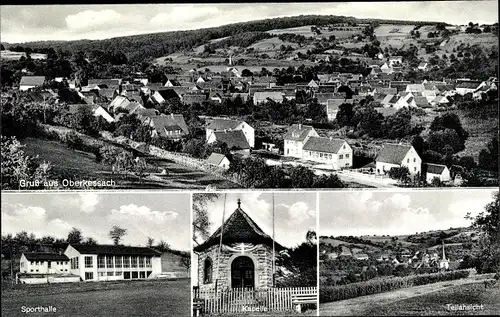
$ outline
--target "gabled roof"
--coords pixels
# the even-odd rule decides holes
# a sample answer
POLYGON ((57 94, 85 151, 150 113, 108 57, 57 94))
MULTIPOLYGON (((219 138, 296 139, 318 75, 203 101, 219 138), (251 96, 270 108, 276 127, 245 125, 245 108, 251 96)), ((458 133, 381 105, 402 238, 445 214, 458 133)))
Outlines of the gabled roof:
POLYGON ((161 253, 155 250, 145 247, 135 247, 119 245, 97 245, 75 244, 70 244, 70 246, 77 250, 79 253, 84 254, 110 255, 124 255, 157 256, 161 256, 161 253))
POLYGON ((384 144, 382 148, 378 154, 375 160, 378 162, 388 163, 393 164, 400 165, 408 152, 411 148, 411 145, 387 144, 384 144))
POLYGON ((109 105, 109 108, 112 108, 113 110, 117 108, 125 108, 130 102, 127 97, 119 95, 114 98, 109 105))
POLYGON ((458 88, 473 89, 477 89, 481 83, 479 82, 475 82, 471 81, 469 82, 465 81, 460 83, 455 87, 458 88))
POLYGON ((242 123, 244 121, 238 120, 227 119, 221 118, 215 118, 208 123, 207 128, 207 129, 218 130, 230 130, 235 129, 238 125, 242 123))
POLYGON ((188 134, 189 130, 182 114, 172 114, 168 115, 153 116, 149 117, 151 121, 151 125, 157 132, 161 136, 166 136, 164 133, 165 129, 171 126, 177 126, 181 129, 183 133, 188 134))
POLYGON ((254 98, 256 98, 258 100, 271 100, 277 102, 282 102, 283 100, 284 94, 283 92, 267 91, 258 91, 254 93, 254 98))
POLYGON ((109 88, 118 87, 121 83, 121 79, 89 79, 88 82, 88 86, 95 85, 106 85, 108 89, 109 88))
POLYGON ((306 125, 293 124, 288 130, 284 137, 285 140, 288 140, 303 141, 314 127, 306 125))
POLYGON ((39 86, 43 85, 45 81, 45 77, 43 76, 23 76, 21 79, 20 84, 18 85, 31 86, 39 86))
POLYGON ((211 154, 207 160, 207 163, 212 164, 218 166, 222 161, 225 157, 225 155, 219 153, 215 153, 215 152, 211 154))
POLYGON ((338 153, 345 141, 340 139, 333 139, 318 137, 310 137, 304 145, 303 150, 320 152, 329 153, 338 153))
MULTIPOLYGON (((222 241, 224 244, 239 243, 243 243, 264 244, 270 246, 273 244, 273 239, 268 235, 239 207, 238 207, 224 223, 223 226, 219 227, 205 242, 198 246, 194 247, 194 251, 199 252, 220 243, 222 232, 222 241)), ((276 249, 281 250, 285 248, 278 243, 274 242, 276 249)))
POLYGON ((427 168, 427 173, 436 174, 442 174, 443 171, 448 168, 445 165, 429 163, 425 163, 425 165, 427 168))
POLYGON ((246 149, 250 149, 250 146, 242 130, 234 130, 232 131, 214 131, 214 134, 217 142, 224 143, 226 143, 229 149, 235 148, 246 149))
POLYGON ((69 259, 66 255, 62 254, 54 253, 34 252, 25 252, 27 253, 23 253, 27 260, 32 261, 69 261, 69 259))
POLYGON ((425 89, 423 84, 409 84, 406 89, 407 91, 412 92, 417 92, 422 93, 425 89))
POLYGON ((415 102, 418 107, 425 108, 430 107, 429 103, 426 97, 420 96, 415 96, 415 102))

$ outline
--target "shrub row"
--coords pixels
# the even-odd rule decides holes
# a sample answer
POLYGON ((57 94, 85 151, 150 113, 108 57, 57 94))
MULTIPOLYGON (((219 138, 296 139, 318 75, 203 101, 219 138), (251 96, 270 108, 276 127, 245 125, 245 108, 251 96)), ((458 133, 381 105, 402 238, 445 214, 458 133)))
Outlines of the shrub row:
POLYGON ((465 278, 469 276, 469 270, 460 270, 458 271, 452 271, 436 273, 415 275, 403 277, 386 278, 378 279, 338 286, 328 286, 320 288, 320 302, 328 302, 342 300, 366 295, 370 295, 405 288, 439 282, 465 278))

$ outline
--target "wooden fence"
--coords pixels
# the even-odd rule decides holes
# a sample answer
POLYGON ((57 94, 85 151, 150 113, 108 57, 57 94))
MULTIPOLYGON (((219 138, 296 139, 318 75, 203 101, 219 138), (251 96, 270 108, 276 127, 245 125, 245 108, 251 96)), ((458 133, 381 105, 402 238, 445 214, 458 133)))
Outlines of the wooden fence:
POLYGON ((280 288, 258 289, 245 289, 239 288, 218 290, 216 293, 215 290, 196 290, 194 294, 194 299, 202 302, 203 312, 209 314, 232 313, 265 312, 281 312, 294 311, 294 306, 292 303, 292 295, 297 294, 311 294, 318 295, 317 287, 295 287, 293 288, 280 288))

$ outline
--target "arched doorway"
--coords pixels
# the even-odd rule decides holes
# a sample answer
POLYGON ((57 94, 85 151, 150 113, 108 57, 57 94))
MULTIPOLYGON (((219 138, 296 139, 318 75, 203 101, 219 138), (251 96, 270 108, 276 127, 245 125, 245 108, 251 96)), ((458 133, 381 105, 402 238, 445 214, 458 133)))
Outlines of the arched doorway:
POLYGON ((233 260, 231 267, 231 288, 254 288, 255 283, 254 282, 255 274, 255 270, 253 260, 246 256, 240 256, 233 260))

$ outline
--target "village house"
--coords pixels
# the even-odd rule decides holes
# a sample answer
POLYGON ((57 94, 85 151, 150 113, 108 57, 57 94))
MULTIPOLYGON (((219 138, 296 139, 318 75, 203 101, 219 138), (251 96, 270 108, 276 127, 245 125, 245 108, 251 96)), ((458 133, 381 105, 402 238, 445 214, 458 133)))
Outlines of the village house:
POLYGON ((111 123, 115 121, 114 119, 103 106, 99 105, 92 105, 92 107, 93 115, 97 117, 101 117, 109 123, 111 123))
POLYGON ((213 152, 207 159, 207 163, 210 165, 225 169, 229 169, 230 165, 230 161, 229 160, 225 155, 218 153, 213 152))
POLYGON ((144 115, 144 119, 143 123, 152 127, 152 137, 163 137, 174 140, 179 140, 185 135, 189 134, 189 130, 187 125, 182 114, 173 114, 168 115, 163 114, 159 115, 151 116, 144 115))
POLYGON ((422 166, 422 160, 419 156, 415 149, 411 145, 389 144, 384 144, 382 148, 378 154, 375 160, 376 164, 376 174, 385 174, 392 168, 398 168, 404 166, 408 168, 410 174, 414 175, 421 172, 422 166))
POLYGON ((236 120, 221 118, 217 118, 210 120, 206 128, 206 140, 208 141, 210 138, 212 133, 216 131, 233 131, 240 130, 243 132, 246 139, 250 147, 254 149, 255 143, 255 131, 253 127, 252 127, 244 121, 240 120, 236 120))
POLYGON ((400 99, 398 95, 387 95, 382 99, 381 104, 383 107, 387 108, 391 107, 392 108, 396 108, 396 105, 399 100, 400 99))
POLYGON ((334 170, 338 170, 352 167, 353 157, 353 150, 345 140, 318 137, 309 137, 303 146, 302 151, 302 159, 308 160, 328 165, 334 170))
POLYGON ((393 57, 389 57, 388 61, 390 66, 393 67, 393 66, 402 64, 403 60, 403 57, 401 56, 391 56, 393 57))
POLYGON ((353 104, 353 99, 340 99, 336 98, 334 99, 329 99, 328 98, 326 107, 327 117, 329 121, 333 121, 335 120, 341 104, 353 104))
POLYGON ((67 256, 63 254, 54 253, 34 252, 26 252, 22 254, 20 260, 20 273, 39 274, 68 274, 70 268, 69 264, 69 260, 67 256))
POLYGON ((243 131, 241 130, 231 130, 229 131, 225 130, 223 131, 215 131, 211 133, 207 139, 207 144, 211 144, 216 142, 221 143, 226 143, 227 147, 231 150, 231 153, 246 155, 250 155, 250 146, 243 131))
POLYGON ((447 166, 439 164, 425 163, 423 165, 423 171, 425 174, 426 179, 427 183, 432 183, 432 182, 434 178, 438 178, 441 182, 447 182, 451 181, 450 171, 447 166))
POLYGON ((154 278, 162 272, 161 263, 161 253, 152 249, 144 247, 136 247, 117 245, 95 245, 71 244, 66 248, 64 255, 70 260, 70 273, 80 276, 83 281, 99 281, 116 280, 147 279, 154 278))
POLYGON ((253 95, 253 101, 255 105, 262 103, 264 103, 270 101, 278 103, 283 102, 284 96, 286 95, 282 92, 268 91, 256 91, 253 95))
POLYGON ((196 103, 201 104, 205 101, 207 100, 207 98, 206 94, 202 93, 187 93, 183 95, 182 94, 181 102, 187 105, 192 105, 196 103))
POLYGON ((455 89, 456 93, 461 95, 465 95, 469 93, 473 93, 480 88, 485 85, 485 82, 468 80, 466 81, 462 81, 456 85, 455 89))
POLYGON ((417 107, 414 96, 411 92, 407 92, 406 95, 400 97, 396 103, 393 107, 397 109, 415 107, 417 107))
POLYGON ((425 96, 424 90, 425 92, 425 88, 424 84, 408 84, 405 90, 406 93, 412 93, 413 96, 425 96))
POLYGON ((31 89, 33 89, 37 87, 41 87, 45 82, 45 77, 43 76, 23 76, 20 81, 19 86, 19 90, 22 91, 27 91, 31 89))
POLYGON ((193 251, 198 257, 198 279, 197 283, 200 291, 212 290, 216 288, 221 289, 242 288, 265 289, 273 287, 273 244, 276 252, 286 249, 276 242, 259 227, 241 208, 240 202, 238 199, 238 207, 224 223, 202 244, 194 247, 193 251))
POLYGON ((304 145, 310 137, 319 137, 318 133, 315 130, 312 126, 305 125, 299 124, 293 124, 288 130, 284 137, 284 155, 289 157, 302 158, 303 151, 302 150, 304 145))

